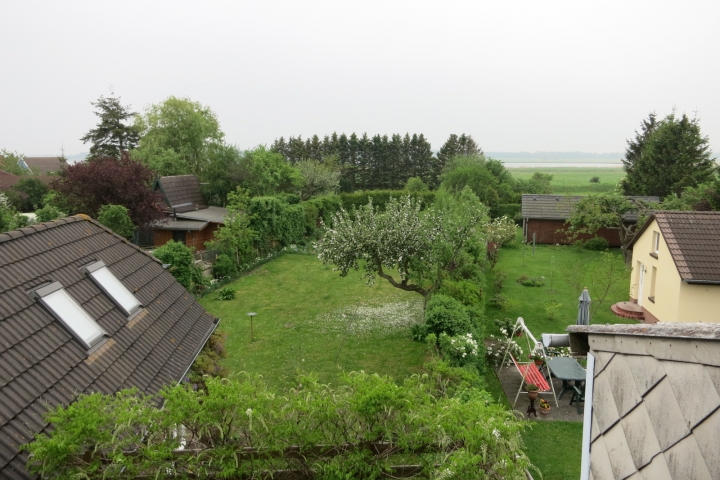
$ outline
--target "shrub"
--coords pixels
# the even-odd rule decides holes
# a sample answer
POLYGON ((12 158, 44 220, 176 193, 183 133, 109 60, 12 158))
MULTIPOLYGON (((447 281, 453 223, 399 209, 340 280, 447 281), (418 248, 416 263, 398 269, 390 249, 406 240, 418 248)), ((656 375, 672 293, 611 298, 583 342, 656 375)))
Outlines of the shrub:
POLYGON ((595 237, 588 240, 583 244, 583 248, 587 250, 598 251, 603 251, 609 249, 609 242, 605 238, 599 237, 595 237))
POLYGON ((535 277, 531 278, 527 278, 521 282, 519 282, 520 284, 524 286, 535 287, 540 287, 544 285, 544 277, 535 277))
POLYGON ((435 294, 428 302, 425 314, 425 318, 427 333, 432 333, 439 336, 442 332, 452 336, 465 333, 471 330, 470 320, 466 310, 461 302, 454 298, 440 294, 435 294))
POLYGON ((516 282, 520 284, 521 284, 529 279, 530 278, 526 275, 521 275, 521 276, 517 278, 516 282))
POLYGON ((446 358, 450 361, 451 365, 462 366, 476 363, 481 358, 477 339, 473 338, 473 334, 469 333, 453 336, 441 333, 438 338, 441 351, 446 358))
POLYGON ((473 281, 467 280, 453 281, 447 280, 444 281, 440 290, 440 293, 447 295, 456 299, 467 306, 473 306, 481 303, 482 299, 482 290, 473 281))
POLYGON ((219 300, 231 300, 235 299, 236 291, 230 287, 224 287, 218 291, 217 298, 219 300))
POLYGON ((103 205, 99 210, 97 220, 100 223, 111 230, 118 235, 131 240, 136 227, 131 220, 128 209, 121 205, 103 205))
POLYGON ((507 295, 501 293, 497 293, 489 300, 490 305, 494 307, 504 311, 508 308, 509 298, 507 295))
POLYGON ((502 319, 495 319, 494 322, 498 328, 501 334, 507 337, 511 336, 516 323, 517 322, 509 318, 502 319))
POLYGON ((544 304, 544 307, 548 316, 549 320, 551 320, 552 321, 557 313, 563 305, 559 303, 554 300, 550 300, 544 304))
POLYGON ((503 287, 504 281, 508 278, 508 274, 505 273, 500 271, 496 271, 495 273, 496 277, 494 283, 494 285, 497 290, 501 290, 503 287))
POLYGON ((594 176, 590 178, 590 183, 599 183, 600 181, 600 177, 598 176, 594 176))
POLYGON ((428 187, 426 183, 419 177, 410 177, 407 181, 405 188, 408 192, 418 192, 427 191, 428 187))
POLYGON ((230 277, 234 276, 237 272, 237 268, 234 260, 229 255, 223 254, 219 254, 216 258, 212 266, 212 270, 214 278, 230 277))
POLYGON ((167 244, 153 251, 153 255, 165 264, 169 264, 170 266, 168 271, 188 290, 201 286, 205 283, 201 269, 195 265, 192 250, 182 243, 170 240, 167 244))
MULTIPOLYGON (((506 338, 497 338, 491 335, 489 344, 486 348, 486 360, 488 364, 495 366, 500 366, 503 361, 506 352, 513 355, 517 360, 522 354, 522 348, 513 340, 509 340, 506 338)), ((505 365, 510 365, 512 361, 508 355, 505 359, 505 365)))

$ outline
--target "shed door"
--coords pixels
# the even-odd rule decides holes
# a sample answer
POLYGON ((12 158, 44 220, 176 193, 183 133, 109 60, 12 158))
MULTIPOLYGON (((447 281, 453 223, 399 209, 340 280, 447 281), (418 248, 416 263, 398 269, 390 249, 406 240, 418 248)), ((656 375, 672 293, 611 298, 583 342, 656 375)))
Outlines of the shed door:
POLYGON ((186 242, 186 232, 184 231, 173 231, 173 240, 180 243, 185 244, 186 242))

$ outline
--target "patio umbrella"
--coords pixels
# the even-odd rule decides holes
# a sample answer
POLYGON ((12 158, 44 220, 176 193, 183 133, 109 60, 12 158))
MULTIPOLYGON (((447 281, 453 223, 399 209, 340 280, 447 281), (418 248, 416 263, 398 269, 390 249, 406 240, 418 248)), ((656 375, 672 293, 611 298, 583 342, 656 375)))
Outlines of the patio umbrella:
POLYGON ((590 319, 590 305, 591 299, 588 292, 587 287, 585 287, 579 298, 578 314, 577 319, 577 325, 589 325, 590 319))

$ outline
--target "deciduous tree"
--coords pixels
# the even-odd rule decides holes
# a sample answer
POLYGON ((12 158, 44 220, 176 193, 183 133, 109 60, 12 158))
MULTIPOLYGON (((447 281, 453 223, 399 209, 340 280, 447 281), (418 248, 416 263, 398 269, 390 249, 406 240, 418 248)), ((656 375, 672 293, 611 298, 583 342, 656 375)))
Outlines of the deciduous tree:
POLYGON ((58 194, 63 204, 73 213, 84 213, 96 219, 102 205, 121 205, 128 209, 130 217, 137 226, 145 226, 153 220, 164 217, 161 209, 162 195, 158 192, 154 192, 151 188, 156 176, 147 166, 133 160, 127 153, 118 158, 110 157, 101 157, 89 162, 82 162, 71 165, 61 171, 60 175, 50 185, 58 194))
POLYGON ((128 209, 121 205, 105 205, 100 208, 97 219, 99 223, 110 229, 115 233, 127 239, 131 239, 135 231, 136 227, 132 222, 129 215, 128 209))
POLYGON ((300 195, 302 201, 307 200, 314 196, 332 194, 339 189, 340 171, 335 157, 325 157, 322 161, 310 160, 304 160, 297 163, 296 165, 302 176, 302 182, 300 190, 300 195))

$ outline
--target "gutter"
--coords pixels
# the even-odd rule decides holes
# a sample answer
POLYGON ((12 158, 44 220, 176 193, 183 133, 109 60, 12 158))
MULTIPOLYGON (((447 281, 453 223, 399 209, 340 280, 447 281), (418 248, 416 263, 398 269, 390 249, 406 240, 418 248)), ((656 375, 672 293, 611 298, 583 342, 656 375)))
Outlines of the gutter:
POLYGON ((582 447, 580 480, 586 480, 590 479, 591 452, 591 435, 593 403, 594 375, 595 357, 589 351, 587 355, 585 396, 583 426, 582 447))
POLYGON ((216 318, 211 327, 204 337, 204 338, 201 344, 194 354, 193 359, 188 366, 178 381, 179 384, 186 376, 195 361, 206 344, 210 337, 214 332, 219 324, 221 320, 220 318, 216 318))
POLYGON ((688 284, 713 285, 720 285, 720 281, 716 280, 682 280, 688 284))

